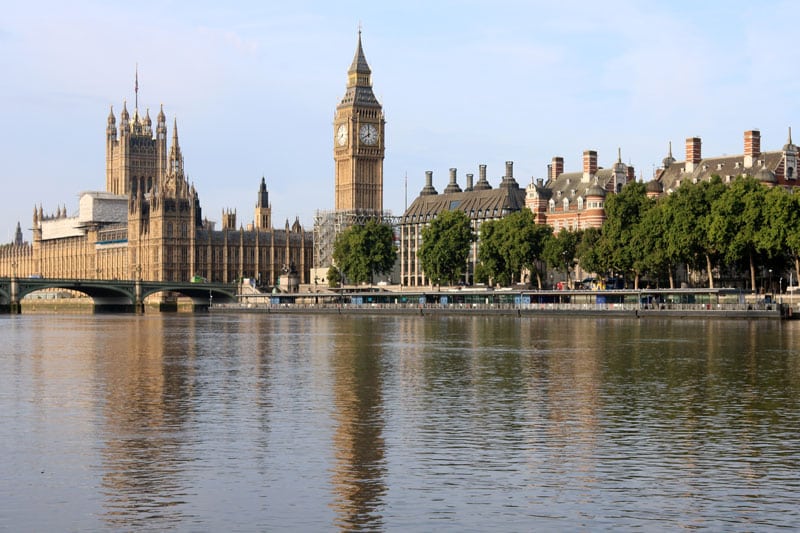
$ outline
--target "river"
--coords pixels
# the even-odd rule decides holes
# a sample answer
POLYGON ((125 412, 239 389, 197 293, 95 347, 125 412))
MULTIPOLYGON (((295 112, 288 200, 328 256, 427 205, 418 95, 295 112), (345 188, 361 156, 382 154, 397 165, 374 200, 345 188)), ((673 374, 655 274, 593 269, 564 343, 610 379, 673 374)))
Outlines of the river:
POLYGON ((221 314, 0 315, 0 531, 157 530, 194 531, 329 530, 474 531, 699 529, 745 531, 800 527, 800 322, 777 321, 475 316, 458 317, 221 314))

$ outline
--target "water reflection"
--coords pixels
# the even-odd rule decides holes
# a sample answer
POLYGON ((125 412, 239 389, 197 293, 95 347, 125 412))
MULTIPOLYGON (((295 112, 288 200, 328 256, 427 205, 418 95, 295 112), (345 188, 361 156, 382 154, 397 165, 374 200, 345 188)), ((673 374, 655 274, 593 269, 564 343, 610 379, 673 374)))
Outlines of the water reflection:
POLYGON ((563 318, 282 316, 213 314, 130 317, 20 317, 4 319, 0 347, 0 453, 15 460, 0 462, 0 529, 19 530, 251 530, 255 529, 344 530, 484 530, 661 529, 700 528, 746 530, 792 527, 800 522, 796 499, 800 489, 800 322, 591 319, 563 318))
POLYGON ((152 527, 171 527, 181 522, 184 517, 179 506, 187 500, 189 488, 182 474, 188 458, 183 453, 186 435, 184 430, 189 414, 190 385, 185 372, 185 361, 194 358, 193 343, 181 335, 166 335, 163 320, 143 319, 118 323, 114 336, 101 331, 92 339, 100 371, 97 393, 103 398, 104 442, 101 453, 103 464, 102 489, 105 499, 105 521, 111 528, 152 527))
POLYGON ((336 423, 333 438, 336 462, 332 478, 335 494, 333 505, 337 514, 337 525, 344 530, 362 529, 377 530, 384 528, 380 512, 386 488, 386 465, 385 460, 383 388, 384 362, 381 325, 365 319, 344 318, 338 325, 336 343, 332 354, 333 394, 335 407, 334 416, 336 423))

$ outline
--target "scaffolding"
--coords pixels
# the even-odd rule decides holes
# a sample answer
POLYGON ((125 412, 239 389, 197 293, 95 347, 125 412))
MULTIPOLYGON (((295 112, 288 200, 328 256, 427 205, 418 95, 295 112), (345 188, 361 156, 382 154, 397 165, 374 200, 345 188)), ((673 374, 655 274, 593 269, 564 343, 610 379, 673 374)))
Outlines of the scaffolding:
POLYGON ((328 269, 333 263, 333 253, 335 239, 340 233, 355 225, 362 225, 371 220, 375 220, 389 224, 394 230, 399 226, 400 218, 392 216, 390 211, 379 212, 362 210, 334 211, 316 210, 314 218, 313 236, 314 240, 314 269, 328 269))

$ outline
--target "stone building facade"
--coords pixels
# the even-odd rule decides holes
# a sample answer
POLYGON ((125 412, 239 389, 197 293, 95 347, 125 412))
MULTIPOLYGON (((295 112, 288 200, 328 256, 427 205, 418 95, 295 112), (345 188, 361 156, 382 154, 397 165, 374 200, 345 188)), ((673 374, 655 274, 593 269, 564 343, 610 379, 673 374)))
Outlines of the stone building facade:
POLYGON ((525 204, 533 212, 536 223, 551 225, 555 234, 563 229, 576 230, 601 227, 605 219, 605 200, 606 196, 620 191, 625 184, 635 179, 634 167, 624 164, 619 153, 617 160, 610 168, 602 168, 598 166, 596 150, 586 150, 583 154, 583 168, 581 172, 564 172, 564 162, 562 157, 554 157, 548 168, 548 180, 539 179, 527 186, 525 204))
MULTIPOLYGON (((513 162, 507 161, 505 175, 495 189, 489 182, 486 175, 486 165, 479 165, 479 180, 474 184, 474 174, 467 174, 464 190, 457 182, 457 169, 451 167, 449 183, 440 195, 433 185, 433 172, 426 171, 426 183, 419 195, 406 210, 400 221, 400 248, 399 255, 401 284, 407 286, 424 286, 429 284, 421 265, 418 252, 422 242, 422 231, 439 213, 449 210, 462 210, 470 219, 473 231, 476 236, 480 236, 480 227, 485 221, 496 220, 525 207, 525 191, 521 189, 513 176, 513 162)), ((478 250, 481 242, 477 241, 472 244, 469 255, 465 282, 471 285, 478 259, 478 250)))
POLYGON ((653 180, 648 185, 648 193, 654 196, 671 193, 682 184, 707 180, 716 175, 727 183, 739 176, 749 176, 757 179, 768 187, 779 186, 790 189, 798 186, 798 160, 800 156, 800 149, 793 143, 790 128, 786 142, 780 150, 764 151, 761 147, 761 131, 753 129, 744 132, 743 147, 743 154, 706 157, 702 156, 702 140, 698 137, 690 137, 685 140, 685 161, 678 161, 673 157, 671 145, 667 156, 663 159, 661 167, 657 170, 653 180))
POLYGON ((265 285, 277 285, 280 275, 294 271, 302 283, 309 283, 313 249, 313 234, 303 229, 298 220, 280 229, 273 228, 265 178, 261 182, 252 223, 237 228, 236 211, 224 211, 222 228, 216 231, 214 223, 203 218, 198 194, 184 172, 184 161, 178 138, 177 122, 173 123, 171 145, 167 149, 167 126, 163 108, 159 111, 154 135, 148 111, 142 117, 136 108, 131 116, 124 102, 118 126, 113 110, 109 113, 106 130, 106 191, 81 193, 78 214, 68 217, 66 207, 59 207, 54 214, 46 214, 41 206, 33 210, 33 243, 22 242, 21 236, 12 244, 0 247, 0 276, 38 276, 54 278, 141 279, 157 281, 188 281, 198 276, 214 282, 232 282, 241 278, 253 278, 265 285))

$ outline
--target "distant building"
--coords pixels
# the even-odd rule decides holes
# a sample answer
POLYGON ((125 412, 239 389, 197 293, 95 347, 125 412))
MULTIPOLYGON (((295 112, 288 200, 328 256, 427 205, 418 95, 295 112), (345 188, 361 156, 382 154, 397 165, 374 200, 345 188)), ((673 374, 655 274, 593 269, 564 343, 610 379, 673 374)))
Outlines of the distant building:
MULTIPOLYGON (((469 216, 474 234, 479 235, 481 226, 485 221, 496 220, 525 207, 525 191, 521 189, 513 176, 513 162, 507 161, 505 175, 495 189, 486 178, 486 165, 479 165, 479 181, 473 184, 473 174, 467 174, 465 189, 461 189, 457 182, 457 172, 455 168, 450 169, 450 181, 440 195, 432 184, 432 171, 426 172, 426 182, 418 197, 411 204, 400 219, 400 280, 402 285, 411 286, 423 286, 429 284, 421 265, 418 252, 422 241, 422 231, 439 213, 449 210, 460 210, 469 216)), ((471 285, 478 260, 479 242, 474 242, 471 247, 464 281, 471 285)))
POLYGON ((149 111, 142 117, 136 108, 131 117, 124 102, 118 126, 112 109, 108 117, 106 131, 106 191, 81 193, 77 215, 68 216, 66 206, 47 216, 40 205, 33 213, 33 243, 23 243, 20 230, 12 245, 0 247, 0 275, 36 276, 66 278, 141 279, 164 281, 188 281, 197 275, 215 282, 231 282, 244 277, 256 279, 267 285, 277 285, 281 274, 294 270, 304 284, 309 282, 313 248, 313 234, 303 230, 298 220, 282 229, 274 229, 271 224, 271 210, 264 177, 259 188, 253 222, 237 228, 236 211, 224 211, 221 230, 203 218, 197 192, 184 173, 184 162, 178 139, 177 123, 173 125, 171 146, 167 150, 167 127, 163 107, 159 112, 154 136, 149 111))
POLYGON ((335 210, 320 210, 316 212, 314 223, 314 281, 324 284, 328 269, 333 263, 333 248, 336 237, 351 226, 364 223, 369 219, 390 220, 390 214, 383 211, 383 166, 385 150, 385 119, 382 106, 374 94, 370 69, 363 50, 360 30, 353 61, 348 69, 345 93, 336 109, 333 124, 333 141, 335 210))
POLYGON ((798 186, 797 170, 799 149, 792 141, 790 128, 787 141, 780 150, 762 151, 760 130, 749 130, 744 132, 743 154, 703 157, 701 149, 702 142, 700 137, 692 137, 685 139, 685 161, 678 161, 673 158, 671 146, 655 176, 652 185, 648 183, 648 192, 654 195, 671 193, 683 184, 708 180, 716 174, 726 183, 739 176, 750 176, 770 187, 777 186, 793 188, 798 186))
POLYGON ((619 153, 617 161, 609 168, 598 167, 596 150, 586 150, 583 154, 583 172, 564 172, 563 157, 554 157, 548 168, 548 180, 539 179, 527 186, 525 205, 533 212, 536 223, 550 225, 557 234, 561 229, 576 230, 601 227, 605 219, 605 199, 607 195, 619 192, 625 184, 635 179, 634 167, 624 164, 619 153))

